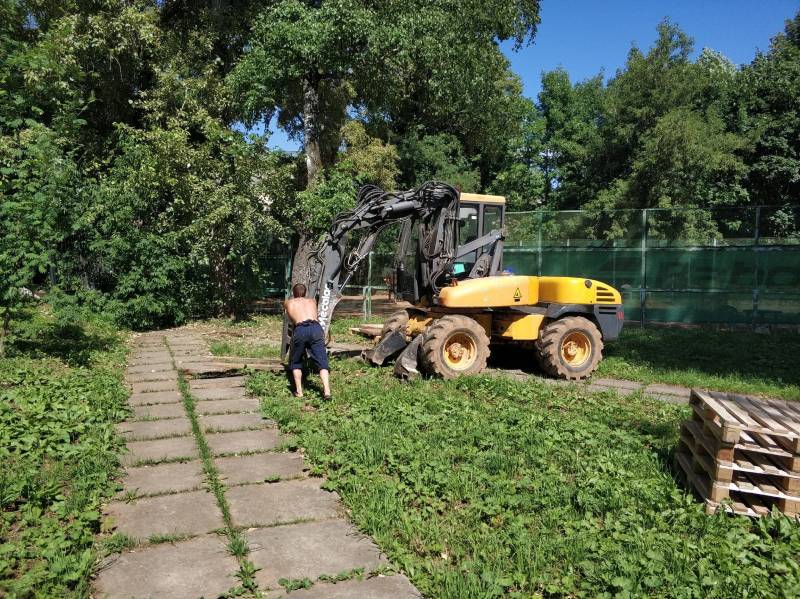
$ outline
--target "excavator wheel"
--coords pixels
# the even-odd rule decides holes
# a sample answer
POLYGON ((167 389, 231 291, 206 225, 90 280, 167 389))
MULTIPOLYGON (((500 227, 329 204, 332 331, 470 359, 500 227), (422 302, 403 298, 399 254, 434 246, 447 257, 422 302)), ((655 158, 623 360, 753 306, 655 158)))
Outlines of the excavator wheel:
MULTIPOLYGON (((384 322, 381 334, 381 339, 395 330, 407 326, 411 317, 419 315, 424 315, 424 312, 412 309, 405 309, 392 313, 384 322)), ((407 333, 406 337, 408 341, 410 339, 407 333)))
POLYGON ((485 369, 490 350, 488 337, 483 327, 474 319, 460 315, 448 315, 435 320, 426 330, 421 349, 421 359, 424 370, 430 374, 435 374, 447 379, 462 375, 479 373, 485 369))
POLYGON ((602 358, 603 342, 600 332, 593 322, 581 316, 569 316, 549 323, 541 330, 536 346, 539 364, 546 373, 556 378, 572 380, 581 380, 591 375, 597 368, 602 358))

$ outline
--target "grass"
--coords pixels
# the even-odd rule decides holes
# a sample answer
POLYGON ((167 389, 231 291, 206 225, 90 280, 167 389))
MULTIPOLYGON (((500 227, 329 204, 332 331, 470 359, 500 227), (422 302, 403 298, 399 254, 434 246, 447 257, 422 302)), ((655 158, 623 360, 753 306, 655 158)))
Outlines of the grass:
MULTIPOLYGON (((605 356, 595 376, 654 383, 669 384, 774 397, 800 401, 800 371, 787 356, 800 355, 800 334, 778 331, 767 335, 744 331, 719 331, 703 328, 684 329, 674 328, 640 328, 635 326, 624 327, 621 338, 606 345, 605 356)), ((236 341, 222 340, 212 345, 212 352, 218 355, 232 355, 257 358, 277 356, 282 320, 279 315, 257 316, 249 321, 229 325, 248 337, 236 341), (251 334, 258 339, 269 339, 266 343, 250 341, 251 334)), ((333 321, 331 332, 337 342, 369 344, 364 337, 350 333, 349 329, 363 323, 362 318, 340 318, 333 321)), ((534 356, 529 352, 511 353, 511 361, 507 360, 506 352, 497 351, 503 358, 495 362, 496 367, 519 366, 537 373, 534 356)), ((376 316, 368 321, 378 323, 383 320, 376 316)))
POLYGON ((242 341, 235 342, 227 341, 215 341, 210 344, 210 350, 213 355, 218 356, 233 356, 251 358, 277 358, 280 354, 280 346, 273 344, 262 344, 250 343, 242 341))
POLYGON ((121 380, 124 361, 124 338, 112 325, 95 317, 70 318, 68 323, 59 320, 47 307, 27 312, 14 322, 7 358, 0 360, 0 504, 0 596, 80 597, 88 594, 88 579, 99 548, 95 546, 95 535, 101 528, 100 504, 117 490, 115 479, 122 442, 114 430, 114 423, 125 418, 127 393, 121 380))
POLYGON ((261 396, 264 415, 276 420, 284 431, 296 434, 314 468, 328 476, 328 485, 340 493, 358 527, 374 537, 393 562, 406 572, 424 595, 436 598, 577 596, 732 597, 791 597, 800 587, 800 525, 778 515, 754 522, 744 517, 706 516, 702 505, 677 482, 672 465, 680 421, 689 415, 688 409, 635 396, 621 397, 612 393, 592 394, 578 386, 563 388, 502 377, 476 376, 453 381, 423 380, 403 385, 391 377, 391 369, 371 368, 355 360, 335 360, 333 366, 334 401, 320 402, 311 389, 306 399, 317 408, 309 412, 287 391, 285 378, 268 372, 254 375, 247 384, 261 396))
POLYGON ((661 383, 775 397, 791 400, 800 400, 800 370, 792 356, 800 355, 800 334, 788 332, 774 332, 767 335, 741 331, 715 331, 707 329, 679 329, 626 327, 619 340, 608 343, 605 357, 598 370, 596 376, 633 380, 648 383, 661 383))

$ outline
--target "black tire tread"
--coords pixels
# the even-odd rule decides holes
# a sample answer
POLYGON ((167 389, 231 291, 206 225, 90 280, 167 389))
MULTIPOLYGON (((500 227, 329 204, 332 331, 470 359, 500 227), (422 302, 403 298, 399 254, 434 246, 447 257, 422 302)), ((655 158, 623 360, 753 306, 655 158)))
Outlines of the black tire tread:
POLYGON ((483 327, 476 321, 469 317, 461 315, 446 315, 434 321, 425 332, 425 337, 421 349, 421 360, 424 370, 430 374, 435 374, 444 378, 453 378, 463 374, 475 374, 484 370, 490 353, 489 340, 483 327), (462 330, 470 333, 475 337, 478 354, 475 361, 470 369, 465 371, 453 371, 441 360, 441 347, 449 335, 458 330, 462 330))
POLYGON ((536 343, 538 363, 544 372, 553 377, 568 380, 581 380, 590 376, 597 368, 601 360, 604 347, 601 334, 596 325, 589 319, 578 316, 568 316, 548 323, 542 330, 536 343), (593 345, 593 351, 590 360, 580 371, 571 370, 562 362, 560 354, 560 347, 563 336, 572 330, 580 330, 588 335, 593 345))

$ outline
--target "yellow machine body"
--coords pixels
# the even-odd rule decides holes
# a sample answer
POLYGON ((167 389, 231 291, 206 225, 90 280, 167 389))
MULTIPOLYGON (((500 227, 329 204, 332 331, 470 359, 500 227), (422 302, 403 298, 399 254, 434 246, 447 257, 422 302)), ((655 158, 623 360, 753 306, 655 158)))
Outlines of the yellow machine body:
POLYGON ((463 281, 454 286, 442 289, 439 296, 440 305, 447 308, 493 308, 535 305, 539 302, 588 305, 599 304, 621 304, 621 297, 618 291, 609 286, 595 280, 570 277, 502 276, 496 276, 463 281))

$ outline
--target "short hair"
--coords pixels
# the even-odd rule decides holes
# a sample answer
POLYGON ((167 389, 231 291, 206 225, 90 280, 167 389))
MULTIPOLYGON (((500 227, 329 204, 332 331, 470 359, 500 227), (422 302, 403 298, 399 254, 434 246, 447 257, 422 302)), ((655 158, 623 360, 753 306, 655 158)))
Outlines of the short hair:
POLYGON ((297 298, 301 297, 305 297, 307 290, 306 285, 299 283, 294 285, 292 289, 293 297, 297 298))

